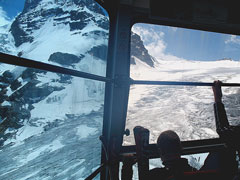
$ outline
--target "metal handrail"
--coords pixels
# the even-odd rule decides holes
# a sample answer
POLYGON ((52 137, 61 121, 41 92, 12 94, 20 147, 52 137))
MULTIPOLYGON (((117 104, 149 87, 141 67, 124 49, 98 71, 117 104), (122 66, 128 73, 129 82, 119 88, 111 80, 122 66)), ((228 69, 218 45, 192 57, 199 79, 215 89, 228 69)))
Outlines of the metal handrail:
MULTIPOLYGON (((0 54, 0 62, 8 64, 15 65, 32 68, 48 71, 58 73, 75 76, 76 77, 84 78, 94 80, 105 82, 114 82, 114 80, 109 78, 84 72, 79 71, 62 67, 45 63, 32 60, 7 54, 1 53, 0 54)), ((134 80, 129 78, 125 83, 132 85, 136 84, 141 85, 165 85, 186 86, 211 86, 215 85, 213 83, 199 82, 181 82, 175 81, 158 81, 138 80, 134 80)), ((221 86, 236 87, 240 87, 240 83, 222 83, 221 86)))
MULTIPOLYGON (((200 153, 205 153, 207 152, 220 150, 226 148, 226 144, 219 138, 216 138, 212 139, 194 140, 186 141, 182 141, 182 147, 183 145, 182 154, 183 155, 195 154, 200 153)), ((159 158, 159 153, 156 144, 149 144, 149 145, 145 147, 146 153, 148 158, 150 159, 159 158)), ((136 155, 136 147, 135 145, 131 145, 129 146, 123 146, 121 147, 120 158, 125 156, 126 155, 136 155)))
MULTIPOLYGON (((186 82, 170 81, 155 81, 139 80, 132 80, 131 78, 130 83, 132 85, 136 84, 141 85, 168 85, 185 86, 213 86, 214 84, 214 83, 198 82, 186 82)), ((222 83, 221 86, 236 87, 240 87, 240 83, 222 83)))
POLYGON ((75 70, 62 67, 41 62, 36 61, 27 59, 26 58, 18 57, 12 55, 1 53, 0 54, 0 62, 8 64, 15 65, 32 68, 43 70, 51 72, 59 73, 73 76, 83 78, 100 81, 105 82, 112 82, 112 80, 108 78, 101 76, 96 75, 88 73, 75 70))

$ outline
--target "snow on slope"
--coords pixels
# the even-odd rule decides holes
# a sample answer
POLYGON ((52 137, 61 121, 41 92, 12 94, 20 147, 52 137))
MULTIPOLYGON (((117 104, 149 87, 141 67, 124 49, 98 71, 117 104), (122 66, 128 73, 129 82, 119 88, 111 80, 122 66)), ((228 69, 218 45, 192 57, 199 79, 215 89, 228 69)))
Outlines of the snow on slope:
MULTIPOLYGON (((4 12, 1 6, 0 9, 0 52, 10 53, 14 54, 15 50, 13 39, 13 38, 9 32, 10 26, 12 22, 7 16, 5 12, 5 10, 4 12)), ((8 68, 10 66, 1 64, 0 65, 1 72, 4 69, 8 68)))
MULTIPOLYGON (((14 139, 8 139, 4 144, 14 143, 16 145, 14 146, 24 143, 25 139, 35 135, 39 135, 44 132, 44 128, 48 123, 52 123, 57 119, 66 119, 66 114, 73 114, 76 116, 84 115, 85 114, 89 114, 93 111, 97 111, 101 108, 103 104, 104 94, 104 83, 95 81, 79 78, 73 77, 70 84, 66 84, 64 89, 60 91, 56 91, 52 93, 46 98, 39 102, 35 104, 33 104, 34 108, 31 112, 31 120, 38 119, 34 121, 37 126, 31 126, 33 124, 25 123, 23 127, 19 129, 14 139)), ((49 72, 43 76, 39 76, 38 79, 41 83, 37 85, 40 86, 43 84, 51 83, 52 86, 59 87, 63 86, 63 84, 57 82, 53 83, 50 81, 59 77, 54 73, 49 72)), ((95 72, 103 73, 104 69, 105 68, 101 68, 102 61, 95 61, 96 66, 100 69, 94 68, 98 71, 95 72)))
MULTIPOLYGON (((80 54, 85 54, 91 47, 107 43, 102 39, 97 39, 86 36, 80 35, 73 31, 70 31, 70 27, 64 25, 58 26, 54 25, 54 20, 50 19, 40 28, 42 29, 37 30, 33 33, 34 41, 30 43, 25 43, 18 47, 18 51, 23 53, 25 58, 36 60, 49 63, 48 59, 51 54, 55 52, 69 53, 77 55, 80 54)), ((103 29, 99 27, 91 21, 81 32, 82 35, 86 32, 97 31, 103 31, 103 29)), ((79 69, 82 70, 84 69, 79 69)), ((105 74, 100 74, 103 75, 105 74)))
MULTIPOLYGON (((11 31, 17 43, 18 39, 20 43, 16 44, 15 51, 19 53, 22 57, 60 66, 65 66, 86 72, 103 76, 105 76, 106 68, 106 63, 102 60, 88 53, 94 47, 101 45, 106 45, 108 32, 107 27, 104 28, 99 22, 104 21, 108 21, 107 17, 99 13, 97 5, 90 1, 86 2, 82 1, 77 2, 73 1, 62 1, 56 2, 52 0, 44 0, 40 1, 26 1, 25 8, 23 12, 16 17, 11 27, 11 31), (59 51, 62 56, 66 54, 77 57, 80 55, 79 62, 64 64, 58 62, 50 61, 50 56, 59 51), (76 28, 71 30, 71 23, 78 23, 76 28), (19 33, 26 37, 24 40, 19 33), (88 4, 88 9, 85 5, 88 4)), ((35 134, 41 133, 47 122, 53 122, 57 118, 64 119, 67 114, 76 114, 74 115, 88 114, 101 108, 103 101, 104 83, 86 80, 80 78, 70 77, 68 82, 61 82, 61 77, 54 73, 36 73, 38 83, 36 85, 39 89, 43 88, 47 89, 52 88, 59 89, 54 91, 40 101, 33 104, 33 109, 31 112, 31 119, 39 119, 37 123, 38 127, 33 127, 27 123, 23 128, 31 127, 30 129, 35 128, 35 134), (49 103, 49 98, 54 100, 49 103), (42 112, 44 108, 44 114, 42 112)), ((17 77, 27 69, 11 66, 1 65, 1 72, 8 70, 17 77)), ((20 130, 14 139, 8 139, 4 144, 19 142, 18 137, 21 141, 34 135, 30 132, 28 136, 21 137, 20 130)), ((14 93, 9 86, 6 89, 9 96, 14 93)), ((19 89, 24 87, 29 82, 26 80, 19 89)), ((65 57, 65 62, 70 59, 65 57)), ((39 99, 43 97, 37 97, 36 100, 39 99)))
POLYGON ((6 32, 3 30, 2 32, 1 28, 1 27, 9 24, 10 22, 6 14, 3 10, 1 6, 0 9, 0 33, 3 32, 6 32))
MULTIPOLYGON (((27 112, 28 117, 23 119, 19 116, 21 127, 17 129, 13 128, 7 128, 3 135, 9 138, 6 140, 1 137, 0 141, 4 143, 0 150, 1 167, 0 168, 0 179, 5 179, 9 180, 16 179, 83 179, 98 167, 100 161, 101 145, 98 137, 101 135, 103 106, 105 84, 100 82, 27 68, 21 68, 13 66, 0 64, 1 74, 8 70, 7 75, 14 77, 10 81, 17 80, 20 84, 16 91, 12 90, 12 81, 6 88, 6 95, 11 96, 5 101, 1 105, 7 108, 17 106, 17 112, 27 112)), ((26 1, 31 8, 27 9, 16 18, 11 29, 11 33, 3 31, 13 35, 15 41, 19 41, 15 48, 11 52, 1 51, 10 54, 19 55, 26 58, 82 71, 103 76, 105 76, 106 68, 106 63, 104 58, 95 56, 97 50, 91 51, 93 47, 102 46, 106 46, 107 42, 108 27, 102 27, 108 24, 108 18, 102 15, 97 6, 91 4, 92 1, 55 1, 51 0, 33 1, 28 0, 26 1), (50 61, 50 56, 57 52, 61 54, 65 61, 70 59, 65 57, 66 55, 79 58, 79 61, 73 63, 63 64, 59 62, 50 61), (76 18, 80 18, 81 14, 87 20, 70 20, 76 18), (74 29, 70 29, 70 23, 79 25, 74 29), (89 5, 91 9, 84 7, 85 3, 89 5)), ((9 45, 5 41, 3 45, 9 45)))
POLYGON ((238 74, 240 65, 239 61, 226 60, 212 61, 194 61, 182 60, 176 61, 158 60, 155 64, 155 69, 148 66, 143 62, 135 57, 137 64, 135 65, 131 65, 131 78, 138 80, 149 80, 172 81, 192 81, 192 77, 196 82, 212 81, 218 78, 225 82, 236 82, 234 78, 239 77, 238 74), (226 77, 226 74, 228 74, 232 77, 226 77), (196 77, 202 77, 198 79, 196 77))

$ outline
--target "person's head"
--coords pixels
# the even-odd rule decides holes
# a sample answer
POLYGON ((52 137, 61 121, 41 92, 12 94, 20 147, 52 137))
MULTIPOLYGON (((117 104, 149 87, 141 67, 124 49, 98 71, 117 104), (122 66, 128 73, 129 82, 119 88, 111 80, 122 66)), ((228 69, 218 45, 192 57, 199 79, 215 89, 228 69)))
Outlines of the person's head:
POLYGON ((162 132, 159 136, 157 142, 157 146, 159 150, 160 156, 163 162, 170 161, 172 161, 180 158, 181 156, 182 147, 181 142, 179 137, 175 132, 171 130, 169 130, 162 132))

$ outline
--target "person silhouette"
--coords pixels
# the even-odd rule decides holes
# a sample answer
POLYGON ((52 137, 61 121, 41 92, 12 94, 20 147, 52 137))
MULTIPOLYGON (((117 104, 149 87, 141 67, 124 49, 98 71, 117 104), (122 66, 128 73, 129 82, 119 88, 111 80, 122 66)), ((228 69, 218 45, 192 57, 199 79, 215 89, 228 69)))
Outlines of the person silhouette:
POLYGON ((171 177, 172 176, 179 179, 183 176, 183 172, 188 171, 188 172, 192 172, 197 171, 197 170, 189 165, 187 159, 181 157, 182 149, 181 141, 180 140, 179 136, 175 132, 171 130, 167 130, 167 131, 162 132, 159 136, 157 140, 157 145, 159 152, 160 157, 165 167, 163 168, 155 168, 149 171, 149 173, 148 177, 153 180, 156 179, 163 179, 163 180, 171 177))

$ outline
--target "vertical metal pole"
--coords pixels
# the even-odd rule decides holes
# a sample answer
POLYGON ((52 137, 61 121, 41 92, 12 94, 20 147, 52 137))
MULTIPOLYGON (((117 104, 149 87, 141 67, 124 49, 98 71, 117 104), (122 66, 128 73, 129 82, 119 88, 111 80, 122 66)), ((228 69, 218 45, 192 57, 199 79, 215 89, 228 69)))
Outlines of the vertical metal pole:
POLYGON ((123 137, 123 133, 125 129, 125 125, 127 109, 129 90, 129 84, 120 83, 126 79, 128 80, 130 72, 130 48, 131 26, 131 17, 130 15, 131 11, 127 8, 119 7, 114 15, 111 16, 110 23, 110 31, 108 52, 107 71, 107 77, 114 79, 114 83, 106 83, 105 96, 104 112, 103 131, 103 137, 106 147, 107 155, 103 151, 102 156, 102 162, 106 161, 106 156, 109 160, 109 167, 111 168, 106 168, 106 171, 101 174, 101 179, 103 180, 112 178, 113 180, 118 179, 119 169, 119 163, 118 156, 122 143, 123 137))
POLYGON ((149 160, 147 156, 146 155, 146 151, 145 147, 149 146, 149 130, 140 126, 136 126, 133 130, 134 131, 134 135, 136 146, 137 160, 138 166, 138 170, 139 180, 145 180, 146 178, 146 176, 149 170, 149 160))

